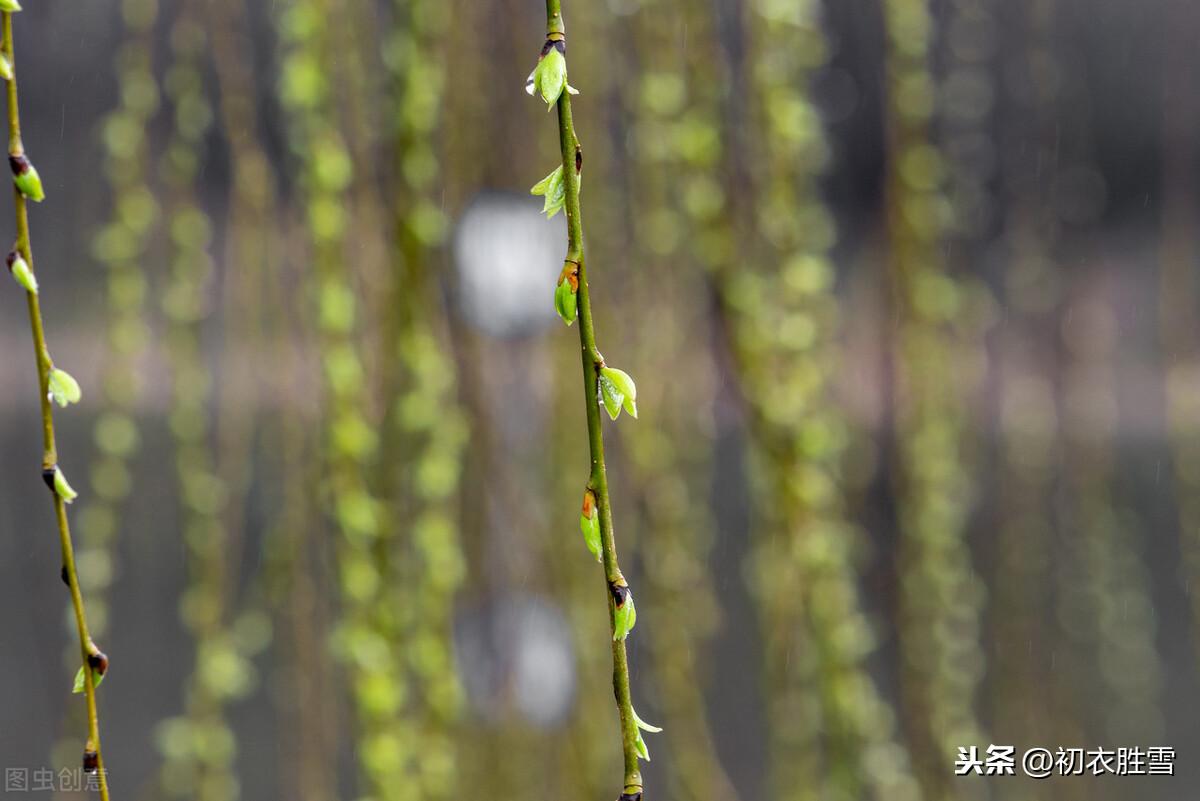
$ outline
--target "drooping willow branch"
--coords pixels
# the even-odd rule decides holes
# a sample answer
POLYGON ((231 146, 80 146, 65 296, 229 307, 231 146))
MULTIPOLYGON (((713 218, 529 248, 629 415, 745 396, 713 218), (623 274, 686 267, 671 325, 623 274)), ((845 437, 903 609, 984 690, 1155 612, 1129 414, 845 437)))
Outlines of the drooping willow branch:
POLYGON ((338 35, 349 30, 327 0, 306 0, 292 4, 284 18, 281 38, 288 50, 282 72, 284 106, 289 116, 293 148, 305 167, 299 189, 311 238, 312 275, 307 276, 323 370, 323 468, 334 524, 338 533, 335 550, 342 595, 337 645, 352 683, 357 719, 357 748, 363 776, 372 797, 383 800, 411 798, 418 751, 407 719, 405 675, 395 670, 392 658, 397 616, 406 610, 390 608, 384 555, 392 550, 394 531, 384 523, 384 506, 377 491, 378 426, 366 404, 369 386, 361 333, 362 304, 353 280, 364 268, 353 260, 359 252, 354 246, 354 218, 346 211, 356 189, 353 158, 339 104, 345 69, 355 66, 338 57, 338 35))
POLYGON ((710 0, 685 0, 670 6, 642 5, 636 13, 615 17, 606 27, 612 31, 604 46, 587 51, 607 60, 618 42, 631 44, 634 53, 612 77, 614 94, 623 102, 607 104, 613 111, 605 127, 623 133, 610 141, 620 173, 604 183, 602 202, 621 223, 604 241, 618 263, 631 265, 621 283, 639 306, 656 312, 641 316, 625 340, 653 342, 655 347, 642 355, 641 370, 675 377, 652 387, 654 408, 673 411, 659 415, 656 425, 624 440, 640 531, 653 532, 653 538, 638 538, 639 557, 656 566, 641 579, 642 596, 654 605, 659 624, 645 645, 661 716, 672 722, 663 739, 670 756, 664 771, 668 792, 673 798, 738 800, 739 795, 722 765, 707 712, 708 649, 723 620, 709 565, 714 543, 711 509, 706 498, 698 497, 714 469, 714 453, 701 429, 707 425, 716 389, 711 349, 696 346, 712 323, 711 286, 695 272, 725 258, 732 233, 717 180, 720 97, 723 86, 716 19, 710 0), (688 48, 678 46, 678 32, 686 28, 688 48))
POLYGON ((773 702, 769 717, 772 794, 779 799, 810 797, 814 792, 826 799, 893 799, 914 797, 917 789, 894 729, 892 710, 878 691, 868 665, 875 640, 859 600, 854 542, 859 535, 846 508, 842 478, 847 424, 833 389, 840 355, 834 268, 830 254, 836 234, 820 189, 829 146, 809 88, 829 49, 817 2, 798 0, 785 4, 753 0, 747 18, 753 124, 746 136, 753 154, 753 220, 757 259, 744 259, 744 247, 708 248, 712 252, 738 255, 719 264, 719 286, 748 410, 759 479, 761 529, 754 544, 755 587, 762 620, 768 690, 773 702))
POLYGON ((886 186, 890 276, 896 304, 895 359, 900 377, 896 414, 900 542, 902 652, 904 656, 903 693, 918 775, 927 798, 976 798, 980 789, 952 784, 942 766, 943 756, 960 744, 984 740, 974 705, 983 657, 979 644, 980 613, 985 588, 973 568, 964 533, 971 505, 964 396, 971 371, 954 369, 974 355, 962 330, 967 305, 964 285, 945 271, 943 250, 941 155, 929 138, 935 101, 929 64, 935 27, 924 0, 886 0, 885 7, 889 171, 886 186))
MULTIPOLYGON (((1000 422, 996 452, 994 547, 991 606, 1005 614, 993 616, 990 633, 992 666, 986 691, 995 736, 1024 741, 1052 733, 1066 742, 1079 734, 1062 726, 1076 715, 1066 709, 1069 694, 1054 693, 1054 705, 1028 693, 1027 688, 1062 670, 1055 666, 1059 644, 1054 616, 1045 613, 1054 603, 1053 568, 1061 504, 1056 502, 1062 445, 1056 396, 1061 354, 1040 344, 1056 339, 1060 298, 1054 254, 1059 248, 1043 165, 1056 164, 1060 130, 1055 116, 1063 99, 1059 83, 1040 81, 1041 71, 1055 65, 1053 29, 1046 24, 1044 4, 1022 3, 1018 14, 1020 46, 1004 50, 1002 67, 1016 112, 1002 115, 1000 153, 1008 154, 998 173, 1003 178, 999 207, 1009 254, 1003 292, 998 294, 1006 323, 995 339, 996 417, 1000 422), (1010 643, 1029 643, 1027 648, 1004 647, 1010 643)), ((1055 794, 1047 787, 1030 787, 1026 801, 1041 801, 1055 794)))
POLYGON ((324 633, 323 592, 315 586, 309 547, 313 538, 313 501, 310 490, 311 434, 303 404, 289 402, 270 407, 268 415, 244 413, 248 385, 256 388, 252 401, 259 412, 273 399, 298 397, 302 340, 290 323, 297 316, 290 306, 295 282, 285 269, 285 241, 299 241, 302 236, 289 237, 280 223, 280 207, 272 166, 259 134, 262 109, 258 106, 249 11, 243 0, 215 0, 205 18, 217 84, 222 132, 229 148, 231 187, 225 219, 224 335, 226 343, 265 342, 273 369, 265 372, 238 347, 228 357, 237 380, 225 380, 218 411, 218 465, 234 492, 226 516, 233 536, 246 513, 248 465, 257 438, 270 461, 258 469, 278 478, 278 504, 264 536, 265 563, 258 586, 264 595, 233 624, 235 631, 258 618, 258 602, 274 607, 280 618, 271 635, 283 666, 268 681, 287 685, 286 697, 307 699, 302 704, 280 704, 278 763, 285 766, 282 794, 303 801, 323 801, 334 796, 331 773, 337 756, 326 743, 333 736, 329 708, 336 694, 329 689, 329 655, 318 633, 324 633))
POLYGON ((255 673, 249 659, 263 640, 235 637, 230 603, 237 580, 230 554, 238 551, 229 523, 232 471, 218 463, 214 447, 214 419, 211 413, 216 381, 203 352, 203 336, 214 288, 213 221, 196 195, 196 182, 202 174, 204 145, 214 115, 205 87, 204 59, 209 47, 199 0, 185 1, 171 31, 172 61, 165 88, 172 103, 173 126, 162 169, 167 189, 168 228, 170 233, 170 277, 161 303, 167 324, 165 343, 172 368, 172 397, 169 418, 175 446, 175 463, 181 501, 181 521, 188 558, 188 585, 181 601, 181 616, 196 643, 194 667, 186 682, 186 715, 168 720, 159 728, 165 758, 161 781, 165 791, 184 793, 200 801, 227 801, 237 795, 235 735, 225 712, 229 704, 252 690, 255 673))
POLYGON ((391 108, 395 134, 397 216, 395 221, 396 241, 388 315, 393 328, 388 334, 396 398, 388 412, 387 452, 407 454, 406 460, 395 460, 389 483, 395 511, 387 525, 396 529, 398 556, 389 567, 389 601, 403 612, 395 657, 412 675, 411 715, 422 742, 414 784, 422 798, 432 801, 460 796, 462 781, 457 770, 462 738, 455 728, 464 703, 452 642, 454 599, 466 572, 458 531, 457 508, 468 424, 456 403, 455 368, 449 351, 437 282, 446 229, 441 196, 446 158, 439 147, 445 133, 438 103, 447 82, 446 37, 452 34, 450 10, 442 0, 396 0, 388 52, 395 99, 391 108))
POLYGON ((77 682, 85 694, 88 722, 88 734, 82 757, 83 771, 96 774, 101 800, 108 801, 109 791, 101 750, 95 686, 107 671, 108 659, 97 647, 89 635, 83 597, 79 585, 66 507, 76 496, 59 467, 51 401, 64 405, 78 400, 81 393, 73 378, 54 366, 46 341, 31 247, 27 201, 40 202, 44 196, 40 178, 25 153, 21 135, 12 15, 21 8, 15 0, 0 0, 3 31, 1 72, 7 80, 7 101, 9 121, 9 159, 14 175, 16 242, 8 258, 9 271, 25 291, 39 382, 43 445, 42 475, 52 494, 62 557, 62 578, 68 584, 80 645, 81 667, 77 682))
POLYGON ((584 253, 580 197, 583 151, 573 125, 570 96, 574 91, 567 81, 565 27, 560 0, 547 0, 547 35, 538 63, 530 78, 528 89, 550 104, 557 105, 561 164, 533 189, 546 197, 546 208, 551 214, 560 207, 566 213, 568 234, 567 253, 555 296, 556 309, 569 325, 578 316, 591 469, 584 496, 582 520, 587 545, 603 563, 613 635, 612 647, 613 683, 620 719, 624 772, 621 800, 642 799, 643 786, 637 759, 647 753, 639 728, 653 729, 640 722, 633 709, 625 640, 636 619, 632 593, 618 565, 604 453, 601 403, 615 420, 622 408, 636 417, 635 390, 632 380, 624 373, 607 367, 597 348, 584 253))

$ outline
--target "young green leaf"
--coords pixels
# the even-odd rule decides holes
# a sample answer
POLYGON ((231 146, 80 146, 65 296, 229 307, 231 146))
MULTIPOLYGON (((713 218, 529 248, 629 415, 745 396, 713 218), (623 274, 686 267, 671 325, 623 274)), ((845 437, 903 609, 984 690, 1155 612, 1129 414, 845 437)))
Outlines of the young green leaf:
POLYGON ((587 546, 598 562, 602 561, 599 517, 595 494, 589 489, 585 493, 580 521, 581 529, 587 546))
POLYGON ((547 46, 526 82, 526 92, 532 96, 538 93, 548 105, 548 110, 554 107, 562 93, 567 87, 566 60, 557 43, 547 42, 547 46))
POLYGON ((598 378, 598 385, 599 399, 609 415, 611 419, 615 420, 619 417, 624 399, 624 395, 619 390, 609 377, 605 376, 603 369, 598 378))
POLYGON ((635 723, 638 728, 653 733, 660 733, 663 728, 649 724, 644 721, 637 715, 636 710, 632 710, 635 723))
POLYGON ((642 759, 647 762, 651 761, 648 749, 640 732, 639 732, 635 743, 638 755, 642 759))
POLYGON ((11 13, 22 11, 22 8, 17 0, 0 0, 0 12, 11 13))
POLYGON ((78 493, 71 487, 61 469, 55 467, 53 481, 54 490, 66 503, 70 504, 78 497, 78 493))
POLYGON ((637 419, 636 400, 636 387, 632 378, 623 371, 615 368, 603 367, 601 371, 601 379, 606 379, 616 390, 614 397, 619 395, 621 399, 620 404, 633 418, 637 419))
POLYGON ((24 154, 9 156, 10 167, 14 177, 14 182, 23 196, 35 202, 41 202, 45 196, 41 180, 37 170, 24 154))
POLYGON ((542 211, 546 214, 548 219, 552 218, 564 208, 566 196, 566 187, 563 175, 563 169, 561 165, 554 170, 531 188, 531 194, 544 196, 544 205, 542 211))
POLYGON ((81 389, 77 381, 67 372, 55 367, 50 370, 48 377, 48 386, 49 394, 60 407, 64 407, 70 404, 79 402, 81 398, 81 389))
POLYGON ((563 321, 569 326, 574 322, 577 316, 578 300, 575 290, 568 280, 561 278, 556 288, 554 301, 556 310, 563 321))
POLYGON ((36 278, 29 265, 18 252, 13 251, 8 254, 6 261, 10 273, 14 279, 23 289, 34 295, 38 294, 38 284, 36 278))
POLYGON ((532 195, 546 195, 553 184, 562 182, 563 168, 559 165, 547 175, 532 187, 530 191, 532 195))
POLYGON ((7 81, 13 80, 14 74, 11 62, 7 58, 0 54, 0 79, 7 81))
MULTIPOLYGON (((85 692, 85 679, 84 668, 81 666, 78 670, 74 680, 73 693, 78 694, 85 692)), ((97 668, 92 668, 93 687, 99 687, 106 674, 100 672, 97 668)))

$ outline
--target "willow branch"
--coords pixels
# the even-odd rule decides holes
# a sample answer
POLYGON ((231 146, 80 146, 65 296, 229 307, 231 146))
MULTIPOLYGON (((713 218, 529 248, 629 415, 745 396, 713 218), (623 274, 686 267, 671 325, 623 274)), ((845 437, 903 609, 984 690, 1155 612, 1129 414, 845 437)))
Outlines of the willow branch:
MULTIPOLYGON (((570 93, 564 90, 557 102, 561 152, 565 193, 565 210, 568 228, 568 243, 566 263, 577 267, 579 326, 591 468, 588 487, 596 496, 600 522, 602 558, 607 584, 607 596, 615 633, 616 589, 627 584, 618 565, 606 471, 599 399, 599 370, 605 364, 597 349, 584 254, 580 198, 580 176, 582 168, 582 149, 573 126, 570 93)), ((612 644, 614 690, 620 718, 624 768, 623 799, 640 799, 643 791, 636 744, 638 735, 632 704, 625 640, 617 637, 612 644)), ((547 42, 561 42, 564 49, 566 38, 560 0, 547 0, 547 42)))
MULTIPOLYGON (((108 801, 109 795, 106 776, 101 753, 94 672, 103 673, 107 666, 107 659, 91 640, 88 630, 83 598, 79 587, 65 499, 55 488, 54 480, 58 470, 56 444, 50 394, 49 378, 53 365, 46 343, 38 293, 27 289, 26 297, 39 381, 43 444, 42 470, 52 495, 59 535, 64 579, 69 587, 81 650, 81 659, 88 720, 88 738, 83 755, 84 772, 97 772, 101 801, 108 801)), ((24 161, 27 168, 21 134, 11 12, 2 13, 3 28, 2 55, 12 67, 13 73, 7 82, 7 101, 9 120, 9 163, 18 164, 18 160, 24 161)), ((27 201, 21 190, 14 185, 16 232, 15 252, 23 258, 32 273, 34 263, 31 251, 27 201)))

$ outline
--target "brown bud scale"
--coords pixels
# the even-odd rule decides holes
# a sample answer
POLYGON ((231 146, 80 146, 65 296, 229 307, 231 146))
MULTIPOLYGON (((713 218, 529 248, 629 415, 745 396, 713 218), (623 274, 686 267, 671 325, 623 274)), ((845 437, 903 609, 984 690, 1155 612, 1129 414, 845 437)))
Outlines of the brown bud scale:
POLYGON ((630 593, 628 586, 614 582, 610 582, 610 592, 617 608, 622 608, 630 593))
POLYGON ((101 676, 106 674, 109 664, 109 658, 102 652, 98 650, 88 654, 87 660, 89 667, 101 676))

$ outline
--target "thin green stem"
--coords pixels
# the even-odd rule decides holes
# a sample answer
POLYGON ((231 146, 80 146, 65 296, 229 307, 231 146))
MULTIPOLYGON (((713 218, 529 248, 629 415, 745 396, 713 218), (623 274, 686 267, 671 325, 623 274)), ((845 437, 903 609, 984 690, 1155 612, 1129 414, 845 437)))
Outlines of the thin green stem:
MULTIPOLYGON (((88 739, 84 752, 85 770, 95 766, 101 801, 108 801, 109 795, 101 751, 94 677, 88 658, 99 653, 88 632, 83 598, 79 586, 65 500, 52 486, 51 490, 59 534, 63 568, 70 592, 80 644, 88 722, 88 739)), ((57 470, 57 452, 49 388, 49 375, 53 366, 46 343, 38 293, 26 291, 27 302, 39 382, 43 443, 43 473, 57 470)), ((20 125, 11 13, 2 13, 3 29, 2 54, 12 66, 14 75, 7 82, 7 100, 9 120, 9 156, 19 156, 24 154, 20 125)), ((16 250, 33 271, 34 263, 31 251, 27 202, 21 191, 14 186, 16 229, 16 250)))
MULTIPOLYGON (((604 456, 598 381, 603 359, 597 349, 584 254, 580 196, 580 175, 582 168, 582 150, 573 126, 570 93, 564 90, 557 103, 563 173, 565 184, 565 210, 568 227, 568 247, 565 262, 578 266, 578 293, 579 326, 591 468, 588 486, 596 496, 600 521, 602 553, 610 615, 615 629, 615 601, 611 588, 626 585, 618 564, 604 456)), ((640 799, 643 790, 636 745, 638 733, 633 712, 625 640, 615 638, 612 645, 614 691, 620 716, 624 769, 623 798, 640 799)), ((565 29, 560 0, 547 0, 547 40, 565 42, 565 29)))

